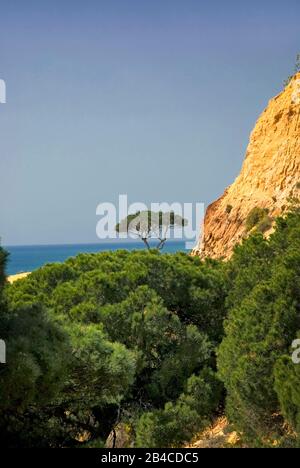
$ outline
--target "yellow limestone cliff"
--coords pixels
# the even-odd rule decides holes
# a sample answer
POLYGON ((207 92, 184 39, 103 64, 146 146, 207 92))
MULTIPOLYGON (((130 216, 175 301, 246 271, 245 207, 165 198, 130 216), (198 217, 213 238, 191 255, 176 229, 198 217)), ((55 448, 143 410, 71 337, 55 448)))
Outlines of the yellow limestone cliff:
POLYGON ((232 185, 225 192, 222 197, 210 205, 207 209, 201 236, 197 245, 193 252, 194 255, 228 258, 231 254, 234 246, 246 236, 246 220, 253 209, 257 207, 269 209, 269 218, 274 218, 286 210, 290 199, 300 197, 300 72, 293 78, 282 93, 270 101, 268 106, 259 119, 251 135, 244 163, 240 174, 232 185))

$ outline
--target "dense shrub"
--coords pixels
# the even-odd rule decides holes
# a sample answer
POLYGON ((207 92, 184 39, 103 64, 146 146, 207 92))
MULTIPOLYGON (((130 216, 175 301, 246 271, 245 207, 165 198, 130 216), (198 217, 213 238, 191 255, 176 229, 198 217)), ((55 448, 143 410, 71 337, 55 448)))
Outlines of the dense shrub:
POLYGON ((5 275, 5 271, 8 255, 8 254, 5 250, 0 247, 0 292, 2 291, 5 281, 6 277, 5 275))
POLYGON ((164 408, 156 411, 145 413, 140 418, 137 428, 137 446, 141 447, 158 448, 163 448, 171 446, 179 446, 184 442, 189 440, 210 422, 211 414, 216 410, 221 398, 222 386, 216 377, 216 374, 209 369, 204 369, 199 376, 193 375, 187 380, 185 392, 178 399, 175 403, 167 402, 164 408))
POLYGON ((277 220, 275 232, 266 240, 257 227, 264 218, 252 213, 256 228, 251 236, 235 249, 232 259, 226 263, 210 260, 205 261, 182 254, 162 255, 157 252, 131 252, 125 251, 80 255, 62 264, 47 265, 20 282, 5 287, 5 269, 6 254, 0 249, 0 336, 8 342, 8 364, 0 371, 0 436, 5 445, 13 447, 45 447, 102 446, 114 427, 128 426, 138 447, 157 447, 180 446, 205 427, 223 403, 224 383, 226 392, 226 412, 230 421, 251 445, 270 446, 275 445, 300 446, 300 366, 292 362, 292 343, 300 334, 300 211, 296 208, 291 214, 277 220))
POLYGON ((259 207, 254 207, 250 212, 247 217, 246 222, 246 231, 248 232, 255 228, 256 228, 258 232, 264 233, 269 230, 272 226, 273 221, 271 217, 270 218, 268 209, 261 208, 259 207))
POLYGON ((230 310, 225 327, 226 335, 219 349, 218 363, 220 374, 228 393, 227 400, 227 413, 238 429, 253 442, 266 443, 274 437, 280 436, 282 421, 279 416, 282 411, 297 430, 296 407, 299 403, 297 398, 290 399, 292 386, 297 393, 295 385, 296 381, 294 374, 299 374, 290 363, 289 370, 284 379, 282 370, 286 362, 285 356, 289 355, 292 342, 296 337, 300 326, 300 214, 292 213, 285 219, 278 219, 276 231, 268 241, 258 234, 250 238, 241 246, 237 247, 233 258, 227 268, 232 287, 227 301, 230 310))
MULTIPOLYGON (((62 264, 48 265, 33 273, 29 277, 6 288, 6 298, 8 306, 9 327, 6 334, 10 356, 8 365, 0 378, 2 397, 0 405, 0 428, 8 446, 75 446, 86 443, 90 446, 105 440, 115 425, 123 421, 132 425, 134 432, 135 422, 151 415, 163 415, 155 437, 159 438, 169 431, 164 440, 168 445, 180 443, 190 437, 193 428, 202 427, 210 418, 220 399, 219 383, 215 385, 215 348, 222 338, 225 312, 226 283, 222 263, 212 261, 205 263, 183 254, 163 255, 153 252, 120 252, 80 255, 62 264), (175 414, 189 423, 180 436, 168 429, 175 414)), ((139 441, 143 437, 139 422, 139 441)))
POLYGON ((300 384, 300 365, 295 365, 291 359, 289 354, 281 357, 277 362, 275 368, 275 387, 279 400, 282 413, 286 420, 298 435, 298 442, 300 442, 300 390, 299 392, 300 384))

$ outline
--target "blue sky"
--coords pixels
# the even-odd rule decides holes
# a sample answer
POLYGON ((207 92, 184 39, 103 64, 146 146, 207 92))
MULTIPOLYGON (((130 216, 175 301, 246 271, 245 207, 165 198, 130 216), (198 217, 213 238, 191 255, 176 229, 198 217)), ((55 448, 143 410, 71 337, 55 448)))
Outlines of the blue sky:
POLYGON ((7 104, 0 106, 0 234, 5 244, 71 243, 96 241, 96 206, 101 202, 116 202, 119 194, 127 193, 130 202, 211 202, 234 180, 240 169, 251 129, 270 98, 281 91, 283 82, 293 69, 296 54, 300 51, 299 30, 300 0, 241 1, 157 0, 22 1, 1 1, 0 56, 0 78, 7 82, 7 104))

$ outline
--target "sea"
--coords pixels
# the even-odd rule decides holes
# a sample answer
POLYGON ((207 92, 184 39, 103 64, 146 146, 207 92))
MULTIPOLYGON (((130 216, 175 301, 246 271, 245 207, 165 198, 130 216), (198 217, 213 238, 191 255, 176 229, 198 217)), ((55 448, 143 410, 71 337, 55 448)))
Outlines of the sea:
MULTIPOLYGON (((145 249, 143 242, 124 241, 122 242, 105 242, 94 244, 77 244, 55 245, 41 245, 19 246, 4 246, 5 250, 9 252, 9 256, 7 268, 7 275, 13 275, 24 272, 31 272, 41 267, 46 264, 53 263, 62 262, 81 253, 97 253, 105 251, 115 251, 120 249, 135 250, 145 249)), ((178 241, 169 240, 166 244, 162 252, 165 253, 188 252, 189 251, 186 247, 186 242, 182 240, 178 241)))

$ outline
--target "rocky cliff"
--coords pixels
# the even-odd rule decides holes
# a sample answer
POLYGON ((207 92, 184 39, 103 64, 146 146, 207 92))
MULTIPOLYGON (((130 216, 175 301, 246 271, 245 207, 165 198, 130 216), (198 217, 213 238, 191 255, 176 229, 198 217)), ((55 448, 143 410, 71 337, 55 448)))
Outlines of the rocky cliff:
POLYGON ((259 228, 263 232, 267 234, 271 232, 273 219, 287 209, 292 199, 300 196, 300 72, 293 78, 282 93, 270 101, 268 106, 259 119, 251 135, 244 163, 240 174, 232 185, 225 192, 223 196, 209 206, 206 212, 202 233, 198 246, 193 250, 194 255, 217 257, 229 257, 235 245, 248 235, 251 230, 259 228))

